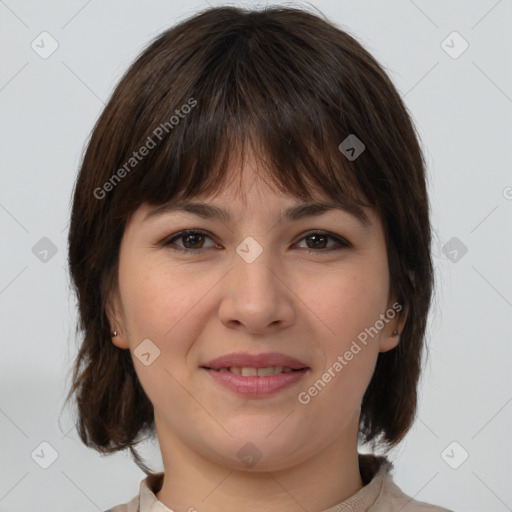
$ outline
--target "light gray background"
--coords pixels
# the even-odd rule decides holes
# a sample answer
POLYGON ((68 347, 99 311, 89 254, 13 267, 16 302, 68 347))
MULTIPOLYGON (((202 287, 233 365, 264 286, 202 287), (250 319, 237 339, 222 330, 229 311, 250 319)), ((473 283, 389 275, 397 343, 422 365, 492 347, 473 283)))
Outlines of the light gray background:
MULTIPOLYGON (((412 497, 456 510, 495 512, 512 510, 510 476, 512 396, 511 376, 512 250, 511 242, 512 198, 512 71, 512 1, 321 1, 312 4, 355 36, 385 66, 415 119, 428 159, 437 289, 429 327, 429 357, 421 383, 419 417, 403 445, 393 451, 396 483, 412 497), (454 236, 468 248, 465 255, 458 249, 442 250, 454 236), (457 59, 449 56, 461 50, 463 42, 450 35, 456 30, 470 46, 457 59)), ((0 71, 1 137, 0 221, 2 240, 0 283, 1 346, 0 375, 0 511, 97 511, 133 498, 144 475, 125 453, 105 458, 80 444, 69 410, 60 411, 69 382, 69 369, 76 351, 74 298, 70 293, 66 265, 66 242, 70 195, 85 142, 105 102, 122 73, 152 37, 208 3, 184 1, 26 1, 0 0, 0 36, 2 59, 0 71), (42 31, 48 31, 60 46, 45 60, 30 47, 42 31), (44 263, 34 247, 43 236, 52 241, 58 251, 44 263), (38 448, 41 442, 50 443, 59 456, 47 470, 38 465, 50 456, 49 448, 38 448)), ((157 467, 161 464, 156 446, 147 446, 144 452, 157 467)))

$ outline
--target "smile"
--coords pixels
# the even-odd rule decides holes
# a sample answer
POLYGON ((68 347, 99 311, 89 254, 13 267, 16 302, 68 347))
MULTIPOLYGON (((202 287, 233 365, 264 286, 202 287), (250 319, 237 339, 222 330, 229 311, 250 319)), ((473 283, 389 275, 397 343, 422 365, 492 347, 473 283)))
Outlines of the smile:
POLYGON ((285 373, 289 373, 297 370, 284 366, 272 366, 260 368, 250 367, 233 367, 235 366, 227 368, 221 368, 216 371, 223 372, 230 372, 233 374, 240 375, 244 377, 252 377, 256 376, 261 377, 278 374, 285 373))
POLYGON ((265 367, 261 368, 245 367, 238 367, 222 368, 218 370, 203 367, 201 370, 207 372, 211 379, 223 389, 227 389, 232 393, 245 398, 265 398, 291 388, 304 378, 310 368, 305 368, 293 370, 288 367, 265 367))

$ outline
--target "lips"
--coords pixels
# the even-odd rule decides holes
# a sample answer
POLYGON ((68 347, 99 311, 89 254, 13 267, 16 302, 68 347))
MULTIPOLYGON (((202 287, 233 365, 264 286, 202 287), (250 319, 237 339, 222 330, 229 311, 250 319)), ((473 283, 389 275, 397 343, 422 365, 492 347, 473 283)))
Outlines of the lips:
POLYGON ((300 370, 295 370, 289 367, 277 366, 271 366, 269 367, 264 367, 260 368, 252 367, 237 367, 221 368, 218 370, 213 370, 220 372, 228 372, 246 377, 256 376, 261 377, 283 373, 287 373, 300 370))
POLYGON ((217 358, 205 363, 202 367, 208 369, 217 370, 235 368, 252 368, 256 369, 277 368, 281 367, 293 370, 300 370, 309 368, 306 364, 295 358, 279 353, 252 354, 244 353, 232 353, 217 358))
POLYGON ((304 378, 310 368, 298 359, 279 353, 270 353, 254 355, 241 353, 233 353, 215 359, 201 366, 214 381, 234 392, 247 398, 263 398, 279 392, 296 384, 304 378))

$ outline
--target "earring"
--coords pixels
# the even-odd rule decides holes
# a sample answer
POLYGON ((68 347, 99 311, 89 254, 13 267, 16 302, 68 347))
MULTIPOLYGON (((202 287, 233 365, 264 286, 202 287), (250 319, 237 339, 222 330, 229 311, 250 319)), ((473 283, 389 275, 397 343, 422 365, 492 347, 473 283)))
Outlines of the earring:
POLYGON ((397 330, 396 329, 392 332, 392 336, 396 337, 400 335, 399 334, 397 330))
POLYGON ((118 336, 119 332, 118 334, 118 331, 113 331, 111 334, 112 337, 114 337, 118 336))

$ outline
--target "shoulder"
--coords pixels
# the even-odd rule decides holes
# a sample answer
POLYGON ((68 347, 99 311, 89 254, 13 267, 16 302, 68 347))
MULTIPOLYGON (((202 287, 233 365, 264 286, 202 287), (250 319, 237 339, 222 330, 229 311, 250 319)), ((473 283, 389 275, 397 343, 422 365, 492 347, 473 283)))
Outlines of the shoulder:
POLYGON ((389 464, 379 475, 382 479, 382 485, 380 493, 375 503, 374 507, 369 507, 368 512, 392 512, 399 510, 402 512, 454 512, 448 509, 421 501, 418 501, 404 493, 395 483, 391 472, 392 464, 389 464))
POLYGON ((161 488, 164 474, 164 472, 148 474, 140 483, 139 494, 127 503, 115 506, 103 512, 144 512, 158 509, 167 512, 171 511, 159 503, 155 495, 161 488))
POLYGON ((139 510, 139 497, 137 494, 132 500, 127 503, 115 506, 116 507, 111 508, 104 512, 138 512, 139 510))

